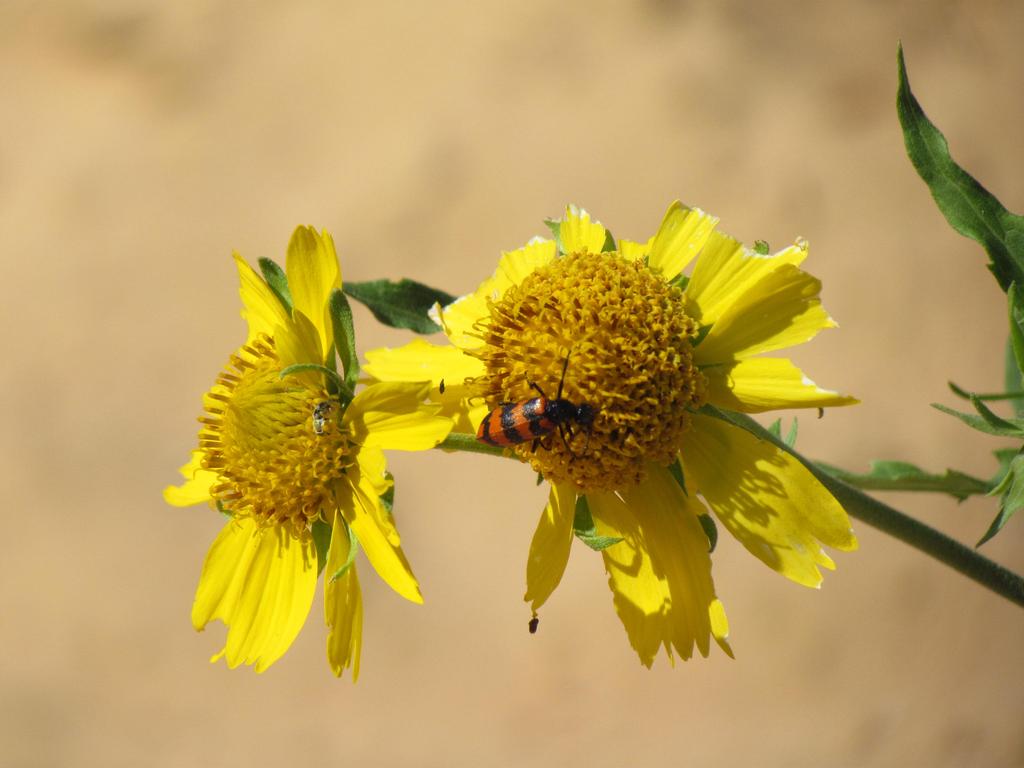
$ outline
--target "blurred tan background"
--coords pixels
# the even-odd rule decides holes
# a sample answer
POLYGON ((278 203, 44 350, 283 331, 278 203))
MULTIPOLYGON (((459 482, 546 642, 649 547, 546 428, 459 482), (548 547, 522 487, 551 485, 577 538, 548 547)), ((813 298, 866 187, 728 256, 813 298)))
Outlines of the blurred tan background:
MULTIPOLYGON (((1024 766, 1024 612, 921 555, 859 524, 861 543, 817 593, 786 583, 724 537, 715 556, 715 578, 731 619, 735 662, 718 653, 678 666, 640 667, 614 614, 599 558, 580 546, 534 637, 522 597, 527 546, 544 497, 519 467, 482 457, 394 456, 400 528, 428 601, 424 608, 404 603, 363 568, 366 609, 362 679, 335 681, 326 664, 320 602, 292 650, 265 675, 206 663, 223 639, 222 626, 195 634, 188 615, 202 559, 222 521, 206 508, 167 508, 159 495, 194 444, 201 394, 244 334, 230 253, 279 258, 296 223, 327 227, 339 243, 346 280, 409 276, 460 294, 491 271, 500 250, 520 246, 570 201, 585 205, 622 237, 646 238, 674 197, 716 213, 729 234, 782 246, 800 234, 811 241, 810 270, 824 279, 826 306, 843 325, 794 355, 818 383, 858 394, 864 405, 802 422, 800 446, 812 455, 856 469, 873 457, 903 458, 937 470, 953 465, 988 477, 996 442, 966 431, 927 403, 955 403, 944 382, 982 390, 1000 387, 1005 308, 979 247, 949 231, 904 155, 894 109, 896 41, 904 40, 914 89, 961 161, 1013 210, 1023 210, 1024 5, 1010 1, 750 4, 740 2, 546 3, 191 3, 9 0, 0 7, 0 256, 3 266, 3 546, 0 600, 0 764, 5 766, 554 765, 619 766, 1024 766)), ((994 515, 994 503, 892 496, 888 500, 972 543, 994 515)), ((1024 571, 1024 520, 1014 520, 986 553, 1024 571)), ((359 309, 360 347, 405 342, 359 309)))

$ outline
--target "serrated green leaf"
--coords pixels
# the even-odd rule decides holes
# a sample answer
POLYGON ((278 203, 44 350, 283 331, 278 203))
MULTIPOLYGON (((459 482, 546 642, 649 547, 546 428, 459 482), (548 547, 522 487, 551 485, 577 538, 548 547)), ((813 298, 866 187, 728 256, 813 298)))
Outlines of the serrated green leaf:
POLYGON ((713 553, 717 544, 718 536, 717 526, 714 519, 708 514, 700 514, 698 519, 709 541, 709 553, 713 553))
POLYGON ((288 312, 291 312, 293 304, 286 275, 283 269, 273 260, 266 258, 259 258, 258 262, 261 272, 268 285, 288 312))
POLYGON ((948 469, 941 475, 927 472, 910 463, 898 461, 871 461, 869 472, 861 474, 852 472, 820 462, 816 462, 817 466, 832 476, 858 488, 866 490, 935 492, 947 494, 961 501, 973 495, 984 495, 991 491, 992 483, 966 474, 956 470, 948 469))
POLYGON ((445 292, 408 279, 398 281, 380 280, 344 283, 343 290, 349 296, 367 306, 378 321, 391 327, 410 330, 422 334, 436 333, 442 330, 427 314, 436 302, 446 306, 457 298, 445 292))
POLYGON ((978 242, 984 247, 990 259, 989 268, 1005 292, 1013 282, 1024 286, 1024 218, 1007 211, 998 200, 971 176, 952 160, 945 137, 928 118, 910 89, 901 45, 898 51, 898 67, 899 85, 897 97, 897 109, 909 158, 929 188, 937 205, 949 223, 957 232, 978 242))
POLYGON ((351 308, 345 295, 342 290, 336 289, 331 294, 329 302, 329 310, 334 338, 334 345, 342 364, 342 369, 344 373, 343 386, 349 395, 350 401, 359 377, 359 362, 356 350, 354 326, 351 308))
POLYGON ((621 541, 622 537, 610 537, 598 535, 589 507, 586 497, 582 495, 577 498, 574 514, 574 534, 582 542, 595 551, 601 551, 621 541))
POLYGON ((1024 455, 1018 454, 1013 459, 1005 476, 1000 484, 992 491, 992 495, 1001 494, 999 510, 995 518, 981 539, 976 543, 978 547, 990 540, 998 533, 1015 513, 1024 506, 1024 455))
POLYGON ((327 555, 332 531, 331 526, 322 520, 318 519, 313 522, 311 528, 311 532, 317 554, 318 568, 318 575, 322 572, 326 564, 327 555))
POLYGON ((1024 436, 1024 432, 1020 429, 1015 427, 1005 429, 995 427, 981 417, 966 413, 960 412, 938 403, 932 403, 931 406, 937 410, 960 419, 965 424, 978 431, 988 434, 1005 437, 1014 437, 1018 438, 1024 436))
POLYGON ((610 230, 606 230, 606 235, 605 240, 602 246, 601 252, 613 252, 618 250, 616 242, 610 230))
POLYGON ((998 486, 1009 472, 1010 466, 1013 460, 1022 450, 1014 448, 1003 448, 992 451, 999 465, 998 469, 989 484, 993 487, 998 486))

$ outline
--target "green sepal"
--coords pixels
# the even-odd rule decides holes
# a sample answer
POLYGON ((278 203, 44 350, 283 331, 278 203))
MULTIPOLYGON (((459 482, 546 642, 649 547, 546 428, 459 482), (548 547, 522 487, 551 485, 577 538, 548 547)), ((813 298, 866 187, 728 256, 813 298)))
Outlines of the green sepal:
POLYGON ((691 346, 695 348, 703 342, 713 328, 713 324, 699 326, 697 333, 691 342, 691 346))
POLYGON ((396 486, 394 480, 394 476, 389 470, 385 470, 385 476, 388 481, 390 481, 390 485, 387 491, 379 497, 381 503, 387 511, 390 516, 393 512, 394 502, 396 486))
POLYGON ((981 415, 977 416, 961 412, 938 403, 932 403, 932 407, 944 413, 954 416, 975 430, 992 435, 1017 438, 1024 437, 1024 425, 1016 420, 1012 422, 1001 418, 996 415, 975 397, 971 398, 972 403, 981 415))
POLYGON ((288 366, 280 371, 279 378, 283 379, 289 376, 304 372, 314 372, 322 375, 335 387, 343 387, 343 383, 339 377, 337 372, 326 366, 313 363, 298 363, 288 366))
POLYGON ((836 478, 863 490, 935 492, 947 494, 961 501, 973 495, 984 495, 991 491, 992 483, 966 474, 957 470, 948 469, 941 475, 927 472, 910 463, 898 461, 871 461, 867 473, 855 473, 821 462, 815 462, 819 468, 836 478))
POLYGON ((718 539, 718 531, 716 523, 711 515, 706 513, 698 515, 698 520, 708 539, 709 545, 709 554, 714 552, 718 539))
POLYGON ((594 551, 601 551, 623 540, 621 537, 610 537, 598 535, 585 494, 577 498, 575 507, 573 528, 575 536, 594 551))
POLYGON ((342 516, 339 513, 336 518, 338 524, 346 526, 347 531, 350 543, 349 551, 346 560, 329 578, 332 583, 338 580, 353 565, 356 556, 359 550, 359 544, 356 536, 342 516))
POLYGON ((544 481, 544 477, 542 473, 541 472, 537 472, 536 482, 536 486, 540 486, 543 482, 544 481))
POLYGON ((668 467, 669 472, 682 490, 685 496, 689 496, 685 481, 685 477, 679 456, 678 455, 668 467))
POLYGON ((952 160, 945 137, 927 117, 910 89, 901 44, 898 50, 898 67, 899 85, 897 97, 897 108, 908 156, 922 178, 928 186, 937 205, 949 224, 959 233, 976 241, 984 247, 990 259, 989 268, 1005 292, 1013 282, 1024 286, 1024 217, 1009 213, 999 201, 971 176, 952 160))
POLYGON ((326 565, 327 557, 332 530, 331 525, 320 519, 316 519, 311 526, 311 533, 317 554, 318 568, 318 575, 322 572, 326 565))
POLYGON ((397 282, 383 279, 363 282, 346 282, 342 288, 349 296, 367 306, 378 321, 390 327, 409 330, 422 334, 441 332, 442 328, 429 317, 428 312, 435 304, 447 305, 456 300, 455 296, 415 281, 403 278, 397 282))
POLYGON ((351 401, 359 375, 359 363, 356 350, 354 326, 351 308, 343 290, 335 289, 331 294, 329 301, 329 310, 333 332, 335 349, 341 361, 344 374, 342 385, 351 401))
POLYGON ((1011 461, 1008 470, 1000 483, 991 491, 991 495, 1001 495, 1000 505, 998 513, 986 532, 975 546, 979 547, 994 537, 1003 527, 1006 523, 1024 504, 1024 455, 1018 454, 1011 461))
POLYGON ((768 242, 764 240, 755 240, 753 248, 754 253, 765 256, 770 254, 770 247, 768 242))
POLYGON ((610 230, 606 230, 606 236, 601 251, 602 253, 609 252, 614 252, 618 250, 616 242, 610 230))
POLYGON ((556 249, 558 253, 564 255, 560 231, 561 225, 561 220, 551 219, 545 219, 544 223, 552 233, 553 239, 556 245, 556 249))
POLYGON ((264 278, 268 285, 287 311, 291 313, 293 305, 287 278, 283 269, 274 261, 265 257, 258 259, 258 264, 264 278))
POLYGON ((781 435, 781 418, 776 419, 767 429, 776 438, 783 441, 789 447, 794 449, 798 432, 798 419, 794 417, 787 435, 784 439, 781 435))

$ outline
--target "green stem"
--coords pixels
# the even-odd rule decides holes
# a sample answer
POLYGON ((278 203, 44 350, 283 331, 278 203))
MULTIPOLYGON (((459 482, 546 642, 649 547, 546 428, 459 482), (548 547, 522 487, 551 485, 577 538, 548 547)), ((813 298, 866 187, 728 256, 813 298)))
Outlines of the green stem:
POLYGON ((447 438, 435 447, 443 450, 468 452, 499 456, 506 456, 505 450, 499 447, 489 445, 477 440, 476 436, 471 434, 454 432, 449 434, 447 438))
POLYGON ((931 556, 1019 606, 1024 607, 1024 578, 1014 573, 940 532, 865 494, 844 482, 832 477, 788 446, 748 416, 711 409, 712 414, 743 428, 785 450, 803 463, 825 487, 829 489, 850 515, 931 556))

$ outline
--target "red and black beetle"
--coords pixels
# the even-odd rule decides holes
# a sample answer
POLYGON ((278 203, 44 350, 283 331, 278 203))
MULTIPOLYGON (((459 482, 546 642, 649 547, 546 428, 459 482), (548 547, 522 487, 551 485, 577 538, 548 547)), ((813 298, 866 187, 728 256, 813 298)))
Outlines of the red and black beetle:
POLYGON ((502 403, 484 418, 478 430, 477 439, 490 445, 502 447, 534 441, 534 450, 542 439, 557 430, 570 454, 574 455, 568 441, 573 438, 572 423, 576 424, 589 437, 596 410, 590 405, 585 403, 577 405, 562 397, 565 377, 571 351, 566 357, 556 397, 550 400, 538 384, 530 381, 530 387, 541 395, 525 401, 502 403))

